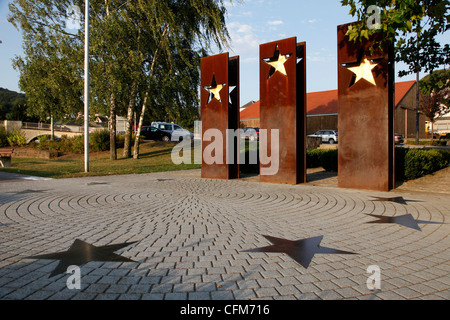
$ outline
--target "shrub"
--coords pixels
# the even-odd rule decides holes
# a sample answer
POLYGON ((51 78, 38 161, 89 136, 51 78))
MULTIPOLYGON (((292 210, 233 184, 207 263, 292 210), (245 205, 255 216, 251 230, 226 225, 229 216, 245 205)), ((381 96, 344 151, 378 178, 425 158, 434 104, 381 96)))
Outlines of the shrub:
POLYGON ((306 156, 306 160, 307 168, 316 168, 321 166, 322 164, 322 156, 325 150, 315 149, 311 150, 307 150, 306 156))
MULTIPOLYGON (((240 149, 241 157, 246 157, 244 158, 243 158, 244 162, 240 164, 240 172, 246 174, 259 174, 260 172, 260 162, 259 147, 259 143, 256 147, 256 150, 252 149, 253 150, 249 150, 254 146, 250 147, 251 143, 245 142, 244 148, 240 149), (251 152, 252 153, 256 151, 256 164, 254 163, 250 163, 250 160, 254 160, 252 159, 254 158, 250 159, 251 152)), ((253 153, 252 156, 253 158, 253 153)))
POLYGON ((447 145, 447 141, 445 140, 433 140, 431 144, 433 145, 431 146, 445 146, 447 145))
POLYGON ((0 147, 5 147, 9 146, 9 144, 6 131, 4 127, 0 126, 0 147))
POLYGON ((44 144, 45 144, 49 141, 50 137, 49 135, 41 135, 43 136, 39 136, 38 139, 39 145, 44 144))
POLYGON ((441 153, 447 161, 447 165, 448 164, 450 163, 450 150, 438 149, 436 150, 441 153))
POLYGON ((405 157, 409 149, 400 147, 396 147, 395 150, 395 179, 398 181, 404 181, 405 179, 405 157))
POLYGON ((15 147, 15 146, 20 147, 26 145, 27 141, 26 140, 25 134, 20 130, 15 130, 13 131, 7 135, 7 139, 10 145, 10 146, 15 147))
MULTIPOLYGON (((447 141, 445 140, 420 140, 419 143, 419 145, 436 146, 445 146, 447 145, 447 141)), ((410 145, 416 145, 416 141, 414 140, 406 140, 405 144, 410 145)))
POLYGON ((338 149, 325 150, 319 149, 314 149, 312 150, 307 150, 306 156, 307 168, 312 168, 323 167, 327 171, 338 171, 338 149))
POLYGON ((89 135, 89 140, 90 150, 95 152, 96 151, 104 151, 109 150, 110 146, 110 135, 109 130, 105 129, 101 130, 98 130, 90 134, 89 135))
POLYGON ((81 135, 70 138, 72 146, 71 147, 71 151, 69 152, 76 153, 83 153, 84 151, 84 135, 85 134, 81 135))
POLYGON ((448 165, 448 160, 443 153, 437 150, 410 149, 407 153, 406 152, 404 165, 405 165, 404 175, 406 180, 416 179, 439 170, 443 168, 448 165))
POLYGON ((321 166, 327 171, 338 171, 338 149, 334 149, 330 150, 326 150, 322 155, 321 158, 321 166))
MULTIPOLYGON (((116 137, 116 148, 123 148, 125 144, 125 134, 117 134, 116 137)), ((134 143, 134 139, 132 138, 131 142, 132 144, 134 143)))

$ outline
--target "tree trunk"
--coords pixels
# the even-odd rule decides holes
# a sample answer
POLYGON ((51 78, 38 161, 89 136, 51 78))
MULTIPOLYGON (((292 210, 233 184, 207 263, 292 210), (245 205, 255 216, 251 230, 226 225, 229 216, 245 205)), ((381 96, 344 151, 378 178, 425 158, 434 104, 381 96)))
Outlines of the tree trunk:
POLYGON ((114 94, 112 92, 110 102, 110 160, 117 160, 116 138, 116 102, 114 94))
POLYGON ((132 156, 131 150, 132 130, 132 125, 134 110, 134 106, 136 99, 136 81, 134 81, 132 85, 131 95, 128 107, 127 114, 126 130, 123 155, 126 158, 131 158, 132 156))
POLYGON ((54 141, 55 136, 54 131, 54 119, 52 114, 50 115, 51 123, 51 141, 54 141))
POLYGON ((141 129, 143 124, 145 111, 146 111, 146 106, 148 97, 148 93, 147 91, 143 104, 139 121, 135 139, 133 157, 135 159, 139 159, 139 148, 141 129))
POLYGON ((434 121, 431 121, 431 138, 433 142, 434 140, 434 121))
MULTIPOLYGON (((139 146, 141 130, 142 127, 145 114, 146 108, 147 103, 150 92, 150 83, 143 102, 143 103, 139 122, 136 134, 135 140, 133 158, 138 160, 139 156, 139 146)), ((159 52, 159 47, 155 52, 153 57, 151 66, 150 71, 149 78, 153 77, 154 70, 159 52)), ((169 25, 165 25, 163 33, 162 36, 160 40, 162 42, 163 38, 168 34, 169 29, 169 25)))

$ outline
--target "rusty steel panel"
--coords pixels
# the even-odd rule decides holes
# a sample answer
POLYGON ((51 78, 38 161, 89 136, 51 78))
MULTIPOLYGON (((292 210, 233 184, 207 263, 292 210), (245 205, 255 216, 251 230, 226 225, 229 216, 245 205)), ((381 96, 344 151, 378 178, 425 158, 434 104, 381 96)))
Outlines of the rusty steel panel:
POLYGON ((234 157, 228 159, 227 146, 227 129, 237 130, 239 126, 239 57, 235 57, 229 58, 229 53, 223 53, 218 55, 206 57, 201 59, 201 108, 202 130, 202 163, 201 174, 202 178, 217 179, 235 179, 239 178, 239 167, 237 159, 238 144, 236 138, 232 146, 234 149, 234 157), (220 150, 215 150, 214 157, 218 151, 221 158, 220 163, 208 164, 204 161, 210 156, 208 152, 204 152, 206 147, 216 141, 204 141, 205 132, 210 129, 218 129, 221 133, 223 142, 220 150))
MULTIPOLYGON (((279 129, 279 168, 278 173, 271 175, 260 175, 260 182, 297 184, 306 182, 306 43, 297 43, 297 39, 294 37, 260 45, 260 129, 268 129, 268 155, 272 155, 271 140, 271 130, 279 129)), ((260 163, 261 170, 271 165, 260 163)))
POLYGON ((343 188, 362 189, 385 191, 393 189, 395 185, 394 164, 394 134, 393 130, 394 118, 394 56, 392 47, 386 47, 382 50, 376 46, 371 54, 370 46, 377 39, 373 38, 356 43, 350 42, 346 34, 349 24, 338 26, 338 99, 339 103, 338 118, 338 143, 339 147, 338 158, 338 185, 343 188))

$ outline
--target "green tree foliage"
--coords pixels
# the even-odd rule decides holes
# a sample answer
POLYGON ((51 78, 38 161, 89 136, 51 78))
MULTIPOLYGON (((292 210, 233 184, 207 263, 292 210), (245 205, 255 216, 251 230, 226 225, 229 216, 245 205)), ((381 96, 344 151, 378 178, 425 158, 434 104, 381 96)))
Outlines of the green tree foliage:
MULTIPOLYGON (((446 69, 441 69, 443 70, 438 70, 434 71, 423 78, 419 81, 419 85, 421 92, 426 94, 435 91, 439 91, 447 89, 445 88, 450 88, 450 70, 446 69)), ((445 103, 448 105, 450 96, 445 103)))
POLYGON ((420 92, 420 110, 428 119, 431 123, 432 138, 434 138, 434 123, 437 117, 447 114, 450 110, 450 70, 444 70, 436 70, 420 80, 419 84, 420 92))
POLYGON ((50 118, 60 120, 81 110, 82 106, 82 81, 78 62, 81 42, 71 34, 67 33, 63 28, 61 11, 66 1, 58 2, 58 5, 53 5, 47 1, 30 0, 32 1, 16 0, 9 5, 10 13, 8 19, 14 26, 22 31, 25 57, 16 57, 13 62, 14 68, 20 71, 20 77, 19 86, 25 93, 29 104, 34 107, 29 109, 29 113, 44 121, 50 118))
POLYGON ((429 72, 438 68, 442 65, 450 63, 450 44, 439 44, 436 39, 438 35, 448 31, 450 27, 450 18, 449 14, 450 6, 449 0, 341 0, 342 5, 351 7, 349 13, 361 22, 349 29, 348 35, 352 41, 358 41, 364 38, 368 38, 375 33, 383 33, 384 37, 378 45, 395 44, 397 62, 402 61, 408 66, 408 70, 400 70, 398 75, 402 76, 423 71, 429 72), (367 10, 372 4, 380 8, 380 28, 370 28, 367 22, 372 20, 375 12, 367 10))
MULTIPOLYGON (((376 33, 382 34, 381 40, 372 45, 381 47, 390 46, 395 47, 395 62, 404 62, 407 66, 407 70, 400 70, 398 74, 402 76, 415 73, 419 83, 419 72, 431 72, 439 67, 450 63, 450 45, 438 43, 437 36, 448 31, 450 27, 450 2, 446 0, 341 0, 342 6, 350 6, 350 14, 357 17, 359 23, 349 28, 347 35, 351 41, 360 41, 364 38, 368 39, 376 33)), ((417 90, 416 99, 416 144, 419 144, 419 134, 420 128, 419 113, 420 97, 419 90, 417 90)))
POLYGON ((146 48, 142 51, 144 78, 140 103, 141 109, 139 121, 139 127, 135 140, 133 158, 139 158, 139 151, 140 129, 142 127, 147 109, 154 109, 158 104, 162 97, 165 101, 158 105, 164 107, 171 115, 181 116, 187 107, 195 103, 195 108, 198 108, 197 86, 199 59, 210 47, 211 43, 215 43, 220 49, 228 40, 228 34, 225 23, 225 15, 226 11, 223 0, 207 0, 167 1, 144 0, 136 2, 132 2, 129 6, 131 16, 140 30, 142 43, 141 48, 146 48), (179 101, 183 101, 183 106, 179 105, 179 101), (176 110, 175 115, 173 111, 174 105, 176 110), (163 90, 157 88, 161 85, 163 90), (162 73, 163 77, 157 77, 162 73))
MULTIPOLYGON (((225 6, 223 0, 143 0, 137 1, 115 0, 91 0, 89 21, 90 27, 90 114, 100 113, 108 115, 110 122, 110 143, 111 159, 116 159, 115 118, 117 114, 128 118, 127 136, 125 146, 127 156, 131 156, 131 124, 133 113, 137 112, 140 128, 151 115, 156 120, 167 118, 186 124, 193 121, 197 115, 199 101, 197 91, 199 79, 199 61, 213 43, 220 48, 228 41, 228 35, 225 23, 225 6)), ((84 28, 70 32, 65 28, 69 6, 76 5, 80 8, 81 26, 84 22, 84 0, 29 0, 14 0, 10 5, 9 21, 24 32, 25 58, 18 57, 14 63, 21 72, 21 85, 28 96, 44 108, 40 114, 50 113, 55 116, 60 110, 58 106, 66 105, 77 106, 82 103, 83 51, 84 28), (69 96, 69 101, 63 102, 69 96)), ((134 143, 134 157, 138 159, 140 135, 138 130, 134 143)), ((62 109, 66 114, 68 109, 62 109)))

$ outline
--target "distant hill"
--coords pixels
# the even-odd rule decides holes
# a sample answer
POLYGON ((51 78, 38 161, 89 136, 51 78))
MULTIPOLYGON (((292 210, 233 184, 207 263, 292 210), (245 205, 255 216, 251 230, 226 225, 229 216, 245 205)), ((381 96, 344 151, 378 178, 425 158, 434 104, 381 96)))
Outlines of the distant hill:
POLYGON ((12 91, 0 87, 0 105, 4 105, 9 104, 13 106, 19 104, 26 104, 26 98, 24 94, 15 92, 16 91, 12 91))
POLYGON ((13 91, 7 90, 9 89, 0 88, 0 120, 12 120, 31 121, 27 114, 27 110, 28 106, 26 104, 27 100, 24 94, 13 91))

